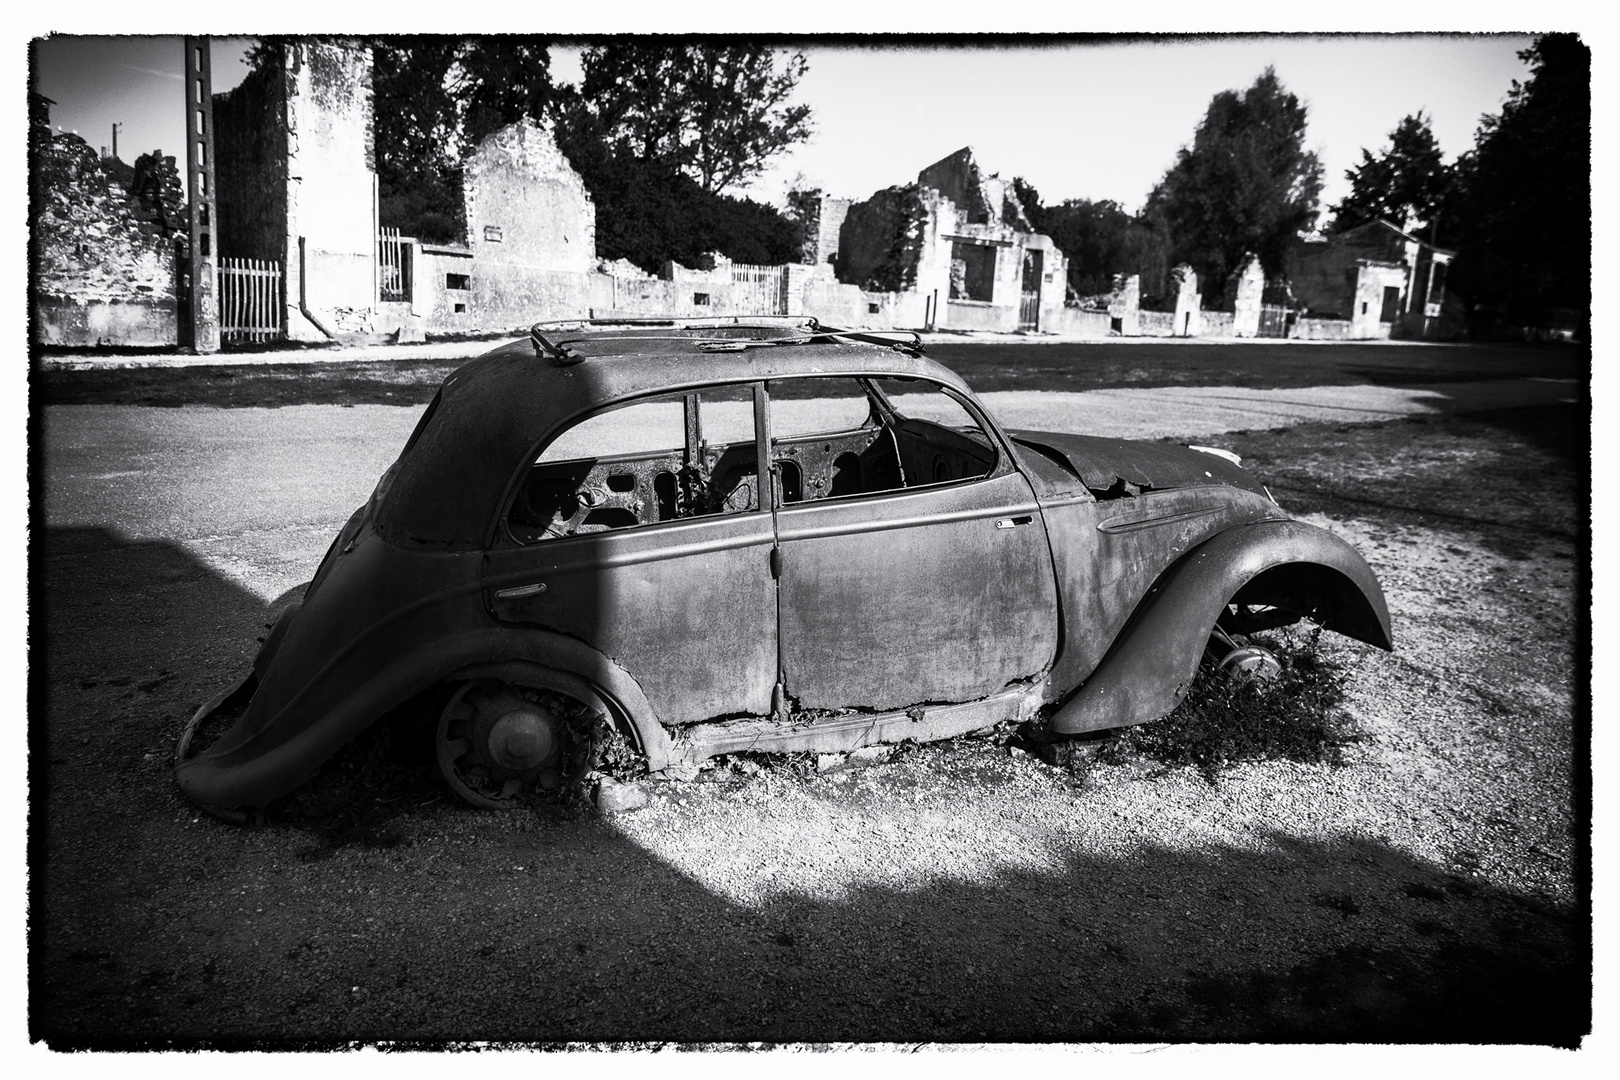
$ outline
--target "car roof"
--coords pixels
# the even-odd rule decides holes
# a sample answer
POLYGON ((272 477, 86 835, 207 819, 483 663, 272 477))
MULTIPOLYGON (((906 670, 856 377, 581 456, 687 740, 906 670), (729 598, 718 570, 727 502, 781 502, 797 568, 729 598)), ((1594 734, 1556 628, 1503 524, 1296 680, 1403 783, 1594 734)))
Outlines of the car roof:
POLYGON ((448 377, 392 469, 379 499, 377 526, 384 536, 396 542, 449 549, 480 546, 509 480, 543 437, 577 415, 628 399, 719 384, 815 376, 864 375, 924 379, 969 393, 957 374, 925 357, 915 334, 830 330, 809 319, 538 323, 528 339, 511 342, 465 364, 448 377))

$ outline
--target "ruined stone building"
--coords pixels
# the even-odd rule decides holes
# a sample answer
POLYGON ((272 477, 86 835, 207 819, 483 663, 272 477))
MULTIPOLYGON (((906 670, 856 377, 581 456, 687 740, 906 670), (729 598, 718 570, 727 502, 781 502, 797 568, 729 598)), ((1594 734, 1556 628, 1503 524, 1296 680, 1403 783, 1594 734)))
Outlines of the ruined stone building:
POLYGON ((594 259, 594 208, 582 182, 545 131, 529 123, 514 124, 488 137, 467 156, 463 173, 466 233, 457 244, 426 243, 379 228, 370 49, 339 41, 290 43, 237 88, 215 98, 217 196, 221 260, 258 259, 281 268, 279 309, 284 335, 293 340, 418 339, 425 330, 466 331, 513 328, 539 318, 585 314, 594 259))
POLYGON ((1435 246, 1381 219, 1339 233, 1298 239, 1288 253, 1285 273, 1296 305, 1303 310, 1304 336, 1328 336, 1358 339, 1449 337, 1453 334, 1458 314, 1456 301, 1446 305, 1445 277, 1455 253, 1435 246))
POLYGON ((831 256, 838 281, 887 295, 881 305, 896 325, 1003 331, 1051 329, 1062 317, 1068 261, 1050 238, 1034 231, 1009 182, 980 170, 971 148, 964 148, 920 171, 914 183, 888 188, 857 204, 824 199, 816 252, 818 260, 831 256), (841 217, 836 247, 828 243, 825 220, 841 217))

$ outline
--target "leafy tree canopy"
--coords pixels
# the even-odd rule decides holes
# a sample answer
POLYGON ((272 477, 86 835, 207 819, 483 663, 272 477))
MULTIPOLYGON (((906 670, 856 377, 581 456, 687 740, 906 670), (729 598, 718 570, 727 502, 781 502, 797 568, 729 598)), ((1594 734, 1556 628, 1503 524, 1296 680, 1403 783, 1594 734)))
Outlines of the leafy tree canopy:
MULTIPOLYGON (((616 42, 587 49, 582 57, 583 76, 575 113, 588 113, 596 132, 614 150, 686 174, 707 193, 719 193, 760 175, 774 156, 810 136, 809 106, 787 103, 808 65, 803 55, 794 53, 779 68, 771 50, 761 46, 696 44, 674 45, 616 42)), ((576 128, 584 118, 574 116, 576 128)))
POLYGON ((1322 184, 1321 167, 1314 153, 1305 150, 1306 109, 1269 68, 1245 92, 1223 91, 1215 96, 1189 147, 1183 147, 1166 175, 1150 194, 1143 216, 1164 223, 1175 262, 1188 261, 1199 273, 1204 288, 1219 290, 1249 252, 1257 254, 1268 273, 1279 273, 1288 246, 1296 234, 1314 223, 1322 184))
POLYGON ((486 136, 519 119, 542 120, 552 95, 548 48, 542 43, 506 36, 463 38, 424 36, 372 38, 375 148, 382 222, 427 240, 450 241, 462 238, 464 210, 461 192, 461 159, 486 136))
POLYGON ((1421 112, 1406 116, 1390 135, 1390 145, 1377 157, 1363 148, 1361 163, 1344 174, 1351 183, 1351 193, 1333 208, 1335 213, 1331 228, 1339 232, 1381 218, 1401 228, 1423 224, 1434 225, 1437 213, 1450 196, 1454 180, 1431 129, 1429 119, 1421 112))
POLYGON ((802 56, 791 56, 779 71, 769 49, 738 46, 614 43, 585 50, 580 87, 557 89, 552 106, 559 145, 589 187, 596 206, 598 256, 608 259, 625 258, 654 273, 668 260, 699 267, 713 251, 745 263, 797 262, 802 257, 803 223, 766 205, 724 194, 726 189, 761 173, 775 154, 809 135, 809 110, 785 103, 806 67, 802 56))
POLYGON ((1451 284, 1477 311, 1476 328, 1489 332, 1486 320, 1505 320, 1505 327, 1534 323, 1548 307, 1589 308, 1591 297, 1591 54, 1589 48, 1573 34, 1551 34, 1539 38, 1519 56, 1529 64, 1532 76, 1526 83, 1515 82, 1500 116, 1483 117, 1474 152, 1458 164, 1460 193, 1455 213, 1457 258, 1451 284))
POLYGON ((1155 230, 1152 223, 1131 215, 1113 200, 1070 199, 1053 206, 1044 206, 1037 190, 1020 176, 1013 181, 1014 190, 1037 232, 1048 235, 1068 259, 1068 288, 1079 297, 1109 292, 1116 274, 1141 274, 1144 293, 1155 296, 1163 290, 1168 254, 1162 232, 1155 230))

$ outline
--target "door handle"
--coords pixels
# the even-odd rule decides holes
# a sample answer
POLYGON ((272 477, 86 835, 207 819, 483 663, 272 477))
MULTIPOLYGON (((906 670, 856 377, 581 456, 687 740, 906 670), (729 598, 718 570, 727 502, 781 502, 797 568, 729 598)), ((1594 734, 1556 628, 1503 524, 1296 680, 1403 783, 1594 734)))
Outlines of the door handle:
POLYGON ((1018 516, 1018 517, 998 519, 995 524, 996 529, 1010 529, 1021 526, 1030 524, 1033 519, 1031 515, 1018 516))
POLYGON ((495 593, 496 598, 504 600, 517 599, 540 594, 546 590, 546 585, 541 582, 500 590, 495 593))

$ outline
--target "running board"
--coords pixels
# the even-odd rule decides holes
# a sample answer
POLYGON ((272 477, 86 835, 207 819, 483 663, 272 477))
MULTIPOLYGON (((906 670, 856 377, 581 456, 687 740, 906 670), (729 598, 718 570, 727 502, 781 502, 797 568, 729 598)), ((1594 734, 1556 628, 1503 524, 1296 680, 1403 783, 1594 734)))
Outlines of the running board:
POLYGON ((671 749, 671 757, 695 764, 715 755, 743 752, 777 753, 811 751, 828 753, 848 751, 871 745, 912 740, 920 743, 945 739, 992 727, 1003 721, 1020 722, 1032 718, 1042 702, 1039 686, 1018 686, 974 702, 928 706, 883 713, 859 713, 789 724, 753 719, 694 725, 682 730, 671 749))

